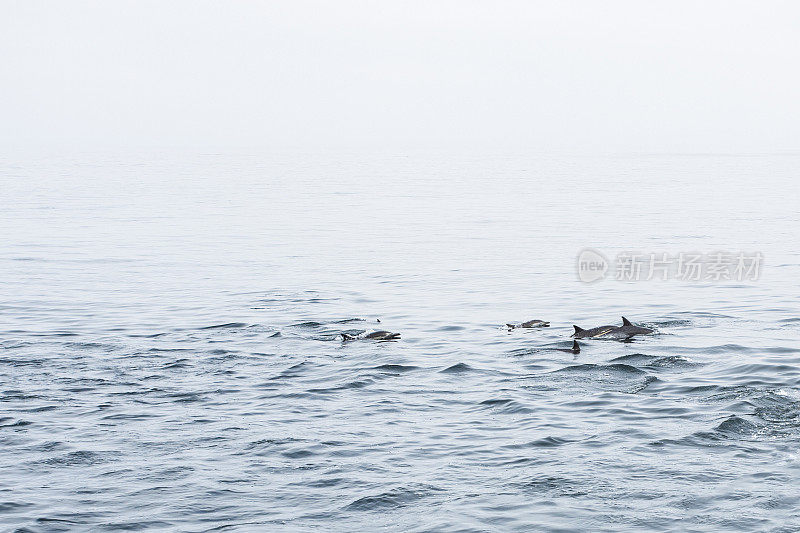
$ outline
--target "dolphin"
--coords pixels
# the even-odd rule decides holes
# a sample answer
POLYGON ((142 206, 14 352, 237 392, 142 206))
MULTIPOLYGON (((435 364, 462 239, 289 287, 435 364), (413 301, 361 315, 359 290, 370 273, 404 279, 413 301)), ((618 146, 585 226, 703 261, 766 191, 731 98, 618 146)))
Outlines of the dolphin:
POLYGON ((577 340, 573 340, 573 344, 571 348, 568 349, 564 348, 555 348, 552 350, 568 353, 576 354, 580 353, 580 346, 577 340))
POLYGON ((603 336, 615 330, 620 328, 616 326, 605 325, 589 329, 583 329, 576 325, 573 325, 575 331, 571 337, 578 338, 594 338, 603 336))
POLYGON ((507 323, 506 325, 509 329, 522 328, 530 328, 549 327, 550 323, 546 321, 540 320, 531 320, 519 324, 515 324, 507 323))
POLYGON ((575 331, 571 337, 578 338, 595 338, 608 339, 625 340, 629 339, 635 335, 640 335, 651 334, 654 330, 648 328, 636 326, 626 318, 622 317, 623 326, 601 326, 589 329, 583 329, 576 325, 573 326, 575 331))
POLYGON ((370 333, 362 337, 345 333, 340 333, 343 341, 355 340, 359 338, 382 341, 393 340, 400 338, 400 333, 395 333, 387 331, 379 330, 370 333))
POLYGON ((631 337, 635 335, 645 335, 654 333, 653 329, 644 327, 636 326, 623 316, 622 318, 623 326, 619 330, 624 333, 631 337))
POLYGON ((400 337, 400 333, 395 333, 387 331, 379 330, 381 331, 375 331, 368 334, 363 338, 369 339, 378 340, 392 340, 396 339, 400 337))

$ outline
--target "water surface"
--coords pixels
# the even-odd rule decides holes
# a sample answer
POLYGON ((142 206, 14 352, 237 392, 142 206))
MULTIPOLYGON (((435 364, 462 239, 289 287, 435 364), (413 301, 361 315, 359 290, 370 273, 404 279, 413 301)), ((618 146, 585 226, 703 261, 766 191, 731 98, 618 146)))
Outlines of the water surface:
POLYGON ((589 155, 303 154, 137 154, 13 155, 0 159, 0 229, 0 525, 7 531, 127 530, 202 531, 629 531, 798 531, 800 498, 800 341, 797 155, 589 155), (654 281, 580 283, 575 272, 576 255, 588 246, 612 256, 622 251, 669 252, 761 251, 766 259, 760 280, 711 282, 654 281), (586 340, 579 355, 553 350, 570 346, 571 325, 618 324, 622 315, 657 330, 655 335, 628 343, 586 340), (338 332, 401 331, 398 342, 341 341, 338 332), (537 318, 551 321, 548 329, 509 332, 502 324, 537 318))

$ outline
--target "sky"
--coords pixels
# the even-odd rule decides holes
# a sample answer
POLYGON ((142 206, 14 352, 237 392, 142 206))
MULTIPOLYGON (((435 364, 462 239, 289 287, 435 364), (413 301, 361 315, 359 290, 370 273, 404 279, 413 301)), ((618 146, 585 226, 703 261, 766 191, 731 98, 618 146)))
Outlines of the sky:
POLYGON ((800 150, 800 3, 789 1, 444 1, 292 1, 0 0, 0 150, 69 148, 334 149, 520 149, 533 151, 646 152, 775 152, 800 150))

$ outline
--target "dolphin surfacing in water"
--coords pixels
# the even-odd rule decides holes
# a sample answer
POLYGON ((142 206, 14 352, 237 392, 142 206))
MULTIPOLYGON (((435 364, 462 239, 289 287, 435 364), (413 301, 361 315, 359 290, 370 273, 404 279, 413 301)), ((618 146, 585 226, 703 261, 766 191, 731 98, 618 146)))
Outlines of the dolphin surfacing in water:
POLYGON ((573 326, 575 331, 571 337, 578 338, 594 338, 623 340, 629 339, 635 335, 644 335, 654 333, 653 329, 637 326, 635 325, 626 318, 622 317, 623 326, 601 326, 589 329, 583 329, 576 325, 573 326))
POLYGON ((654 329, 634 325, 633 323, 623 316, 622 318, 623 326, 619 330, 626 334, 630 337, 634 335, 645 335, 654 333, 654 329))
POLYGON ((524 328, 532 328, 549 327, 550 323, 546 321, 536 319, 528 321, 518 324, 507 323, 506 325, 509 329, 524 328))
POLYGON ((580 338, 595 338, 603 336, 614 330, 619 329, 617 326, 612 326, 608 325, 604 326, 599 326, 594 328, 588 329, 584 329, 576 325, 573 325, 575 331, 572 336, 577 339, 580 338))
POLYGON ((392 340, 400 338, 400 333, 396 333, 387 331, 380 330, 382 331, 375 331, 368 334, 364 337, 365 339, 380 340, 392 340))
POLYGON ((580 353, 580 346, 577 340, 573 340, 573 343, 572 348, 555 348, 554 350, 567 353, 571 353, 576 354, 580 353))
POLYGON ((357 335, 352 335, 345 333, 340 333, 343 341, 347 341, 359 339, 365 339, 382 341, 395 340, 400 338, 400 333, 397 333, 381 330, 375 331, 363 336, 357 335))

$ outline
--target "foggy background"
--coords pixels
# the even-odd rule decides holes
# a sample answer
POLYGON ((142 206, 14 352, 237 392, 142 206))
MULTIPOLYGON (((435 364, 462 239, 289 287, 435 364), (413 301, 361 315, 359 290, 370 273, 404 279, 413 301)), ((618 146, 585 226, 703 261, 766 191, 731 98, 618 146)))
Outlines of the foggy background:
POLYGON ((800 100, 798 96, 800 53, 800 6, 792 1, 608 2, 339 1, 335 2, 80 1, 58 2, 0 1, 0 142, 7 149, 182 147, 209 149, 466 148, 589 151, 779 151, 796 149, 800 131, 800 100))

